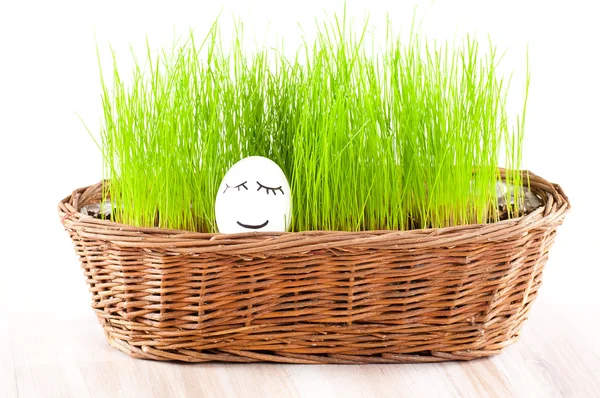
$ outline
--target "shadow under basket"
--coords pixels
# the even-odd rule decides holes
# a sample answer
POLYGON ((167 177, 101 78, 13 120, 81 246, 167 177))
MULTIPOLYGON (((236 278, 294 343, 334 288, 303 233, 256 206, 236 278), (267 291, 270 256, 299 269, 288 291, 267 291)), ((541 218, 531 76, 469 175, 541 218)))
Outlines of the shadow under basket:
POLYGON ((102 183, 76 190, 59 204, 59 215, 74 244, 92 294, 92 305, 111 345, 135 358, 194 362, 217 361, 239 362, 330 363, 394 363, 468 360, 493 355, 516 341, 541 284, 542 271, 557 230, 570 206, 567 198, 559 186, 529 173, 531 191, 542 199, 543 206, 524 216, 494 223, 421 230, 397 231, 212 234, 129 226, 80 214, 80 207, 101 201, 102 183))

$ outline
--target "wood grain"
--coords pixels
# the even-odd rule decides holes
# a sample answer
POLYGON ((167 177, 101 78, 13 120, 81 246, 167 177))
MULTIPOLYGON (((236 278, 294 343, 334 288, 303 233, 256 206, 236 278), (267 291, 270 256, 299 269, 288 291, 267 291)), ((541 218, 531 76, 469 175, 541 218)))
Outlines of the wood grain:
MULTIPOLYGON (((594 332, 594 320, 561 307, 552 296, 543 292, 524 328, 522 339, 498 356, 464 363, 392 365, 291 365, 269 364, 177 364, 133 359, 108 346, 92 311, 76 302, 71 303, 72 316, 59 319, 51 312, 43 314, 23 313, 10 315, 9 322, 0 324, 0 335, 4 343, 8 342, 0 352, 0 397, 152 397, 191 396, 260 397, 264 396, 291 397, 337 396, 341 397, 454 396, 543 396, 600 397, 600 346, 594 332)), ((3 310, 3 319, 7 319, 7 311, 3 310)), ((74 296, 82 294, 75 289, 74 296)))

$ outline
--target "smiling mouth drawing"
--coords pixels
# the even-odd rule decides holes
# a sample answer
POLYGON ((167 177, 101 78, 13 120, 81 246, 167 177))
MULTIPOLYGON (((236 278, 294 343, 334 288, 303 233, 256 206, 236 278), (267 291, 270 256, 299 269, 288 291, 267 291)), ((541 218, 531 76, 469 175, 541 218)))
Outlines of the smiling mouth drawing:
POLYGON ((264 227, 268 224, 269 221, 268 220, 263 223, 264 224, 256 225, 252 225, 244 224, 238 221, 237 222, 238 225, 244 228, 251 229, 260 229, 264 227))

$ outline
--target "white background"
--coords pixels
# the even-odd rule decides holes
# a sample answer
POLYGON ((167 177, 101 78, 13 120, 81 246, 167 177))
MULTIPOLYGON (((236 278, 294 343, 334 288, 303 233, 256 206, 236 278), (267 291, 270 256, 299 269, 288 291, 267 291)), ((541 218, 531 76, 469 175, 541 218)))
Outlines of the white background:
MULTIPOLYGON (((73 319, 94 323, 86 286, 70 242, 57 217, 57 202, 75 189, 101 180, 101 156, 76 114, 80 114, 90 128, 97 134, 101 115, 99 78, 95 44, 97 40, 102 56, 109 57, 109 43, 126 63, 130 43, 141 51, 146 34, 154 47, 170 44, 175 32, 185 34, 190 27, 203 34, 220 12, 225 34, 235 16, 243 21, 248 40, 273 45, 284 38, 287 47, 292 48, 301 40, 299 22, 310 37, 314 17, 323 18, 343 10, 343 2, 309 1, 209 1, 96 1, 8 1, 0 3, 0 221, 4 227, 0 229, 0 336, 4 315, 18 320, 41 335, 44 328, 69 328, 73 319)), ((424 18, 421 32, 430 37, 448 38, 474 32, 485 43, 488 33, 499 48, 509 50, 503 64, 507 71, 516 70, 513 89, 518 104, 527 46, 532 72, 524 155, 524 167, 563 187, 573 206, 557 236, 545 273, 538 306, 552 306, 558 314, 598 318, 600 263, 599 258, 600 190, 598 145, 600 134, 600 27, 595 1, 454 1, 448 2, 347 1, 348 14, 360 22, 369 11, 376 30, 382 28, 387 11, 397 30, 409 28, 415 5, 419 16, 424 18)))

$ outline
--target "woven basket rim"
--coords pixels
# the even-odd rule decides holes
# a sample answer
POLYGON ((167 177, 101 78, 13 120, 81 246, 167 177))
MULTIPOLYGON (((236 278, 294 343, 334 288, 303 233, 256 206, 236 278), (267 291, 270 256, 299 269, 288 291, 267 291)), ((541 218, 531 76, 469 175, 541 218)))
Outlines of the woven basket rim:
MULTIPOLYGON (((522 233, 538 224, 549 224, 560 223, 571 206, 567 196, 558 184, 552 183, 527 170, 520 170, 524 177, 524 182, 528 181, 532 191, 542 198, 542 206, 528 214, 492 223, 468 224, 437 228, 402 230, 375 230, 353 231, 316 230, 293 232, 261 232, 257 231, 229 234, 196 232, 192 231, 157 227, 139 227, 101 219, 82 214, 79 210, 84 205, 98 202, 89 200, 100 192, 107 179, 86 187, 79 188, 59 202, 58 210, 60 219, 65 228, 91 232, 102 239, 102 234, 97 235, 97 230, 111 231, 116 235, 121 236, 133 233, 135 237, 129 242, 119 242, 120 245, 136 247, 141 246, 137 243, 152 237, 152 247, 161 246, 159 240, 165 241, 170 247, 186 240, 209 240, 224 246, 240 240, 249 241, 272 240, 282 239, 287 241, 299 238, 315 238, 320 241, 341 236, 355 243, 364 239, 372 239, 382 235, 402 237, 404 241, 412 238, 417 243, 425 243, 433 238, 438 245, 446 240, 451 243, 457 235, 470 239, 479 238, 487 240, 522 233)), ((501 168, 501 176, 505 176, 505 170, 501 168)), ((337 241, 335 247, 340 247, 337 241)))

